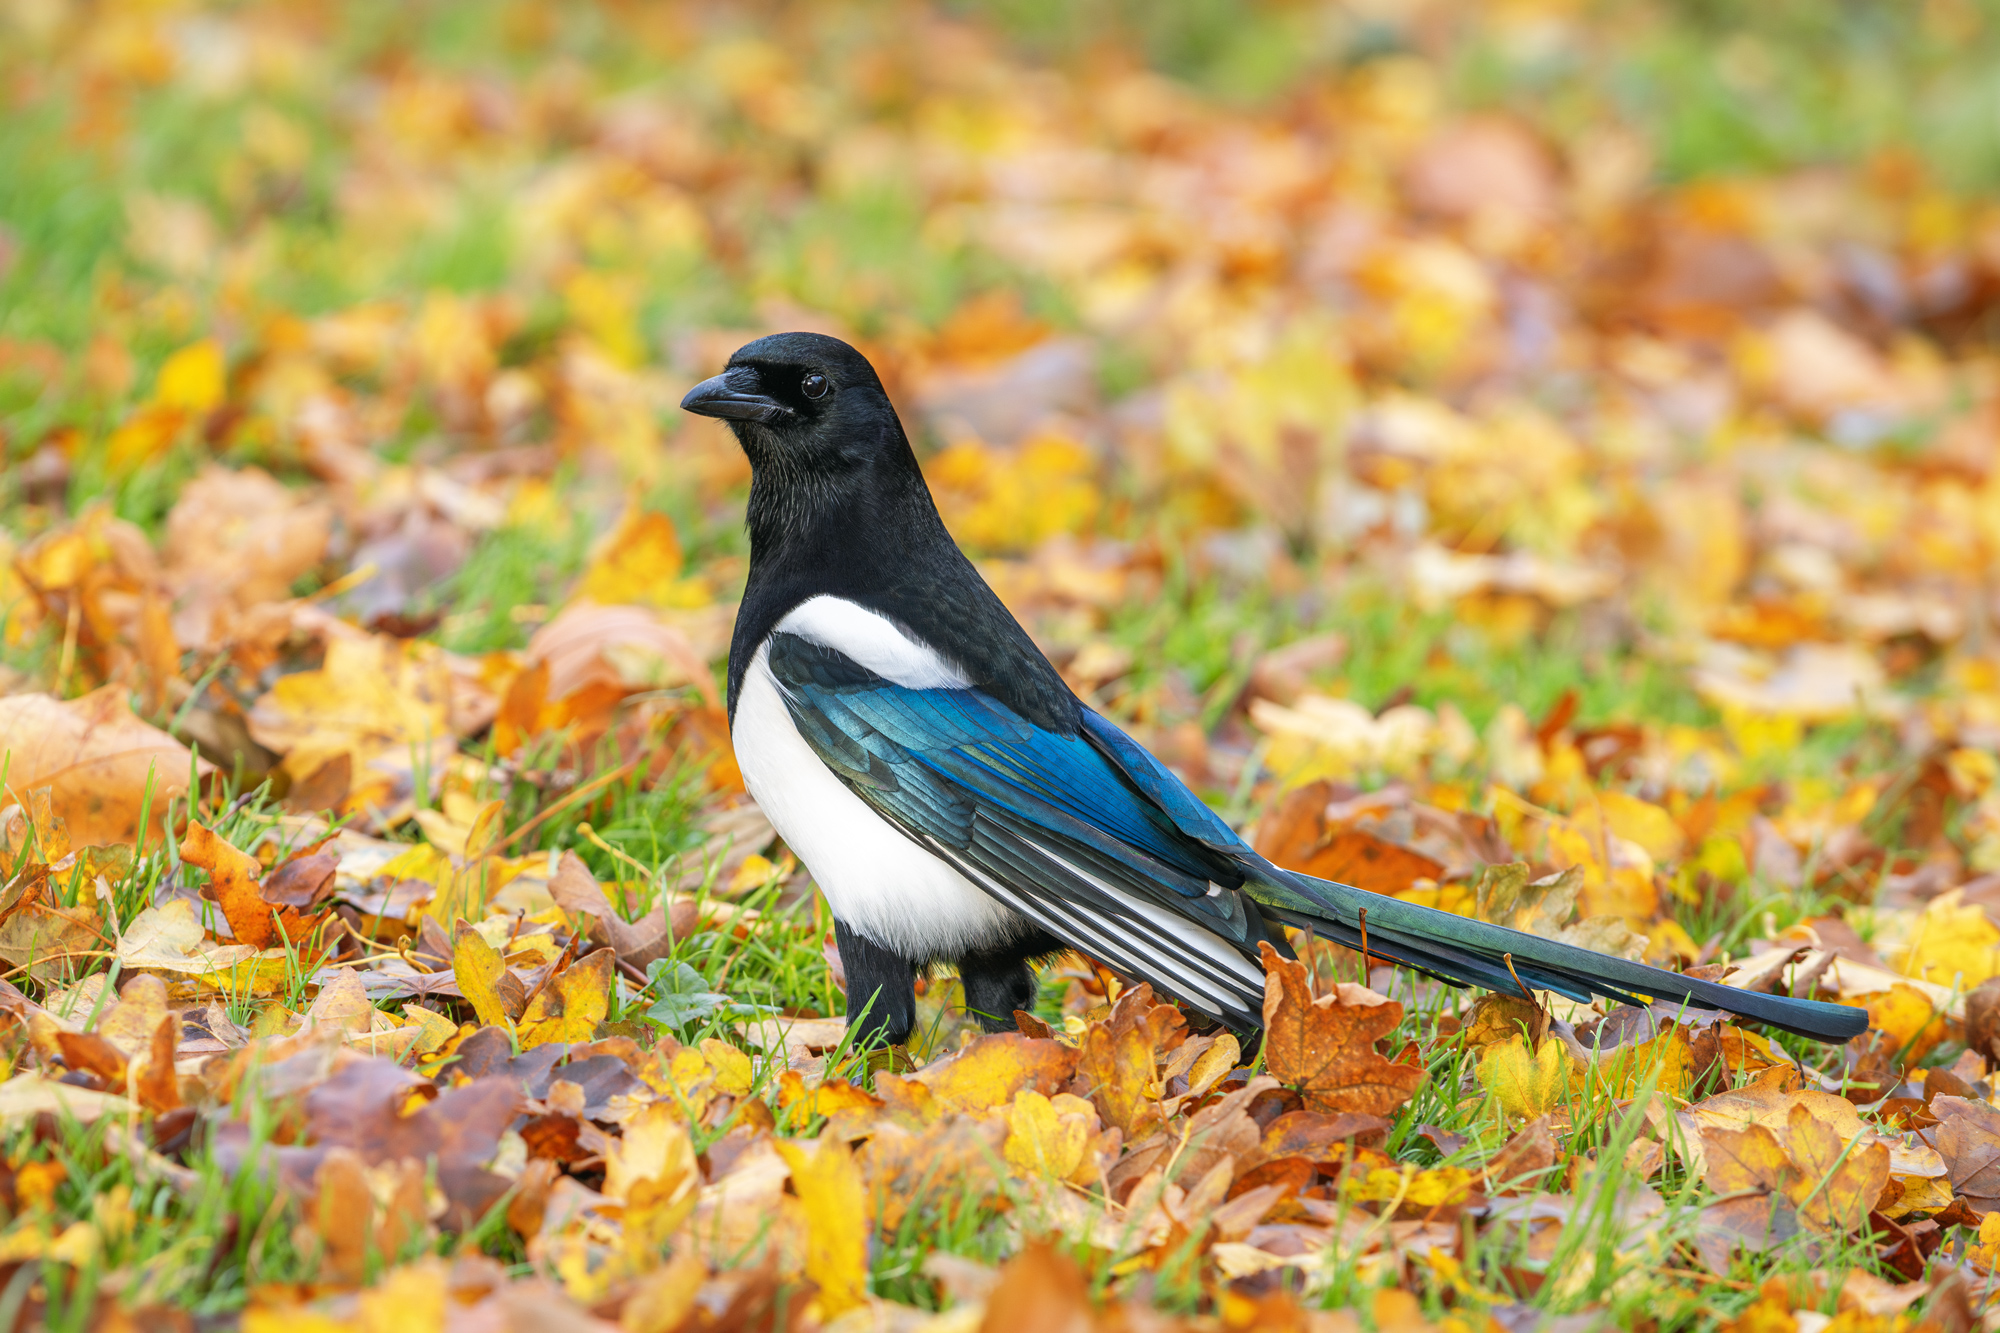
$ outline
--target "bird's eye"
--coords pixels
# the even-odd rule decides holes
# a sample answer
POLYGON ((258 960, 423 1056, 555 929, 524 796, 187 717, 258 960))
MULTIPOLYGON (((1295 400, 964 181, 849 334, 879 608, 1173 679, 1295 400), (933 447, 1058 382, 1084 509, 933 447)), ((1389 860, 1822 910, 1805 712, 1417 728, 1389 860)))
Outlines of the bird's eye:
POLYGON ((807 398, 816 400, 825 396, 829 387, 826 377, 818 372, 806 374, 802 383, 802 391, 807 398))

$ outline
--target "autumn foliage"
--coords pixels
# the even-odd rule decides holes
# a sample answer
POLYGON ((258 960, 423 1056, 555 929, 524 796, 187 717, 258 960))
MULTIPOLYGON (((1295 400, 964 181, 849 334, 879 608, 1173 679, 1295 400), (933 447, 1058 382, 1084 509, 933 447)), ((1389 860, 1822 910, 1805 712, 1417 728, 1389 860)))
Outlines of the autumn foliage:
MULTIPOLYGON (((1016 6, 64 4, 0 5, 0 1309, 16 1328, 832 1330, 1453 1329, 1970 1330, 2000 1271, 2000 416, 2000 212, 1930 145, 1702 164, 1697 129, 1736 117, 1792 126, 1812 59, 1670 5, 1252 5, 1211 31, 1194 5, 1076 6, 1067 46, 1016 6), (1146 743, 1280 865, 1592 949, 1867 1010, 1870 1032, 1831 1050, 1662 1004, 1585 1006, 1545 992, 1460 993, 1301 933, 1265 952, 1262 1032, 1218 1031, 1080 954, 1056 959, 1014 1032, 979 1034, 950 976, 927 977, 909 1050, 853 1050, 838 955, 810 878, 742 790, 723 704, 748 468, 727 431, 672 406, 751 336, 788 327, 839 333, 880 367, 950 528, 1080 695, 1146 743), (1604 90, 1680 42, 1702 57, 1662 112, 1604 90)), ((1984 47, 1977 6, 1935 3, 1882 20, 1930 53, 1900 74, 1927 107, 1935 62, 1984 47)))

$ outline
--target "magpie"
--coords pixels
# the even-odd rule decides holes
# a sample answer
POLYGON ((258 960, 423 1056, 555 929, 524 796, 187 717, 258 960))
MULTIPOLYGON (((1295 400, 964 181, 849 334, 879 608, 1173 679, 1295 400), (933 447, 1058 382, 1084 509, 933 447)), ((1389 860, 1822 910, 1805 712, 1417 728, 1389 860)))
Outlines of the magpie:
POLYGON ((753 467, 747 514, 751 563, 730 646, 727 700, 733 746, 747 788, 830 904, 856 1037, 902 1045, 915 1023, 914 979, 938 964, 957 968, 969 1010, 994 1031, 1035 1000, 1034 964, 1073 948, 1246 1035, 1261 1027, 1261 942, 1293 957, 1284 928, 1297 927, 1453 984, 1640 1003, 1653 999, 1728 1012, 1821 1040, 1842 1041, 1867 1030, 1862 1009, 1739 990, 1281 869, 1258 854, 1147 750, 1079 700, 959 549, 941 519, 896 412, 868 360, 844 342, 818 333, 781 333, 750 342, 682 399, 683 410, 726 421, 753 467))

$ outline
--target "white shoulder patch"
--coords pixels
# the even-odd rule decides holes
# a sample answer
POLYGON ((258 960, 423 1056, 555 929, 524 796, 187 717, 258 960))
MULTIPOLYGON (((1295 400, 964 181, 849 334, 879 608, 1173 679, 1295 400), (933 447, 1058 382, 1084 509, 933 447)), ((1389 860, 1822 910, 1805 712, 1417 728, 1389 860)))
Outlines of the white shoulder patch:
POLYGON ((843 598, 820 594, 806 601, 780 620, 775 628, 838 652, 878 675, 907 689, 969 688, 970 679, 934 649, 909 635, 881 614, 843 598))

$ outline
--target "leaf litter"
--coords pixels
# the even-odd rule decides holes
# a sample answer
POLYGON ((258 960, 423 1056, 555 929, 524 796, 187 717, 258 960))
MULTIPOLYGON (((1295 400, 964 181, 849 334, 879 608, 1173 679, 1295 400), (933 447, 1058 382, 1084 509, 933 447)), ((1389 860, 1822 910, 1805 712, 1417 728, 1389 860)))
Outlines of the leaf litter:
MULTIPOLYGON (((811 23, 752 36, 680 11, 510 6, 478 71, 413 27, 366 60, 344 14, 258 4, 211 8, 17 6, 0 53, 24 116, 96 154, 88 187, 125 226, 83 261, 55 263, 48 229, 0 218, 0 282, 18 270, 47 309, 0 336, 0 952, 1 1302, 18 1328, 83 1326, 821 1328, 1970 1328, 2000 1269, 2000 668, 1993 654, 1992 218, 1912 155, 1799 172, 1655 173, 1667 143, 1609 113, 1598 128, 1462 107, 1434 24, 1384 15, 1387 50, 1315 70, 1290 102, 1213 98, 1126 59, 1040 66, 977 18, 841 16, 874 50, 858 66, 811 23), (1081 695, 1134 731, 1285 866, 1735 984, 1865 1007, 1872 1032, 1832 1052, 1671 1007, 1591 1009, 1543 994, 1457 995, 1314 939, 1268 956, 1264 1039, 1212 1030, 1075 954, 1056 961, 1015 1034, 977 1035, 951 977, 927 977, 911 1051, 850 1050, 824 907, 741 788, 717 683, 740 585, 743 462, 727 436, 666 410, 740 341, 776 327, 825 327, 862 343, 914 429, 945 519, 1081 695), (212 163, 160 180, 119 153, 181 116, 219 136, 212 163), (633 85, 627 59, 700 77, 633 85), (519 62, 568 31, 567 64, 519 62), (485 277, 434 266, 491 250, 485 277), (43 273, 99 273, 70 294, 43 273)), ((1617 53, 1633 38, 1568 7, 1533 7, 1539 43, 1617 53)), ((1512 8, 1449 40, 1520 45, 1512 8)))

